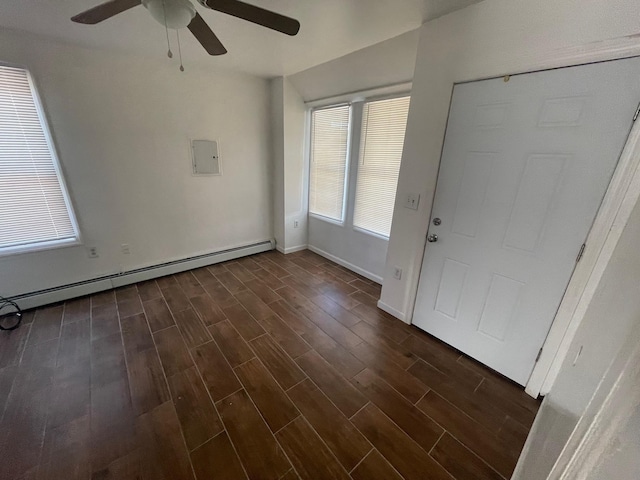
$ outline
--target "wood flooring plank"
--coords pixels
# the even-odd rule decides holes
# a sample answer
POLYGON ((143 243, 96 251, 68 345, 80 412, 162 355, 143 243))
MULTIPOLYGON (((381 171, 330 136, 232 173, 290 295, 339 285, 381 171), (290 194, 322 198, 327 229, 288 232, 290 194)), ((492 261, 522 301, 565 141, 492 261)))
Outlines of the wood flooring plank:
POLYGON ((143 308, 140 299, 136 296, 135 298, 131 298, 123 301, 118 300, 117 304, 118 310, 119 315, 121 319, 142 313, 143 313, 143 308))
POLYGON ((351 473, 352 480, 403 480, 396 470, 376 451, 374 449, 351 473))
POLYGON ((501 441, 478 423, 431 390, 416 405, 426 414, 441 425, 446 425, 447 430, 468 448, 505 477, 510 477, 517 461, 518 455, 513 453, 509 446, 501 441))
POLYGON ((131 352, 133 353, 126 352, 132 403, 136 414, 139 415, 150 411, 170 399, 170 397, 162 367, 155 348, 151 348, 143 351, 131 352))
POLYGON ((135 284, 116 288, 114 291, 116 298, 116 302, 123 302, 128 300, 132 300, 138 298, 137 286, 135 284))
POLYGON ((216 279, 216 283, 212 283, 204 285, 205 290, 210 296, 216 305, 221 308, 229 307, 238 303, 237 299, 216 279))
POLYGON ((299 357, 296 361, 309 377, 338 408, 342 411, 345 416, 350 417, 359 410, 367 403, 367 399, 359 391, 337 372, 318 354, 314 351, 310 351, 299 357))
POLYGON ((209 329, 220 349, 231 366, 234 367, 249 360, 255 356, 253 351, 227 319, 224 321, 209 327, 209 329))
POLYGON ((388 339, 375 327, 364 321, 362 321, 351 327, 351 330, 370 345, 375 350, 379 351, 388 359, 393 361, 403 368, 408 368, 416 361, 418 357, 412 353, 410 349, 403 345, 394 342, 388 339))
POLYGON ((265 334, 264 330, 252 315, 241 305, 239 304, 222 309, 229 321, 246 341, 250 341, 259 336, 265 334))
POLYGON ((410 437, 427 452, 433 447, 443 433, 443 429, 432 420, 426 416, 416 407, 405 399, 388 384, 369 369, 365 370, 354 377, 354 383, 364 395, 392 420, 410 437))
POLYGON ((265 420, 272 432, 276 432, 300 415, 298 411, 272 376, 257 358, 251 360, 235 368, 236 373, 240 379, 246 390, 265 420))
POLYGON ((18 372, 18 367, 15 365, 11 365, 0 369, 0 418, 2 418, 7 402, 10 393, 16 376, 18 372))
POLYGON ((230 271, 237 279, 244 283, 247 281, 255 279, 255 276, 248 270, 238 262, 234 261, 235 262, 227 262, 225 265, 226 269, 230 271))
POLYGON ((59 337, 61 329, 63 310, 63 306, 55 306, 53 307, 45 307, 37 310, 32 324, 28 340, 28 345, 35 345, 59 337))
POLYGON ((203 344, 209 342, 212 338, 207 329, 199 318, 191 308, 189 308, 174 315, 176 323, 182 334, 186 344, 190 349, 203 344))
POLYGON ((121 320, 123 341, 126 353, 140 352, 145 350, 154 348, 154 343, 144 314, 138 314, 121 320))
POLYGON ((242 387, 228 363, 226 359, 218 347, 215 342, 209 342, 193 349, 192 353, 205 386, 214 402, 216 402, 235 392, 242 387))
POLYGON ((361 343, 362 339, 314 304, 290 287, 284 287, 277 291, 283 298, 299 312, 304 315, 339 344, 348 348, 361 343))
POLYGON ((507 415, 494 406, 493 404, 482 400, 476 395, 463 389, 459 386, 458 382, 421 360, 420 360, 407 370, 410 374, 419 379, 444 398, 484 426, 496 434, 505 422, 507 415))
POLYGON ((250 479, 277 480, 289 470, 291 466, 288 460, 250 399, 248 395, 244 390, 240 390, 218 403, 218 409, 229 436, 232 441, 250 479))
POLYGON ((210 326, 226 319, 226 316, 220 307, 213 301, 209 295, 205 293, 202 295, 191 297, 190 300, 193 308, 206 326, 210 326))
POLYGON ((176 281, 176 285, 165 288, 162 289, 163 296, 169 309, 174 316, 183 311, 191 308, 191 305, 187 297, 180 287, 176 281))
POLYGON ((202 267, 191 271, 192 275, 193 274, 202 286, 206 285, 210 283, 217 283, 217 280, 210 271, 206 267, 202 267))
POLYGON ((266 334, 253 340, 250 344, 252 348, 260 359, 282 388, 286 390, 302 380, 306 377, 295 362, 279 347, 271 337, 266 334))
POLYGON ((205 292, 201 285, 195 277, 190 271, 186 271, 174 275, 178 283, 187 297, 192 297, 205 294, 205 292))
POLYGON ((483 380, 483 377, 473 372, 464 369, 460 369, 457 360, 459 353, 433 340, 428 343, 414 336, 411 336, 401 343, 405 347, 414 354, 449 377, 454 379, 459 388, 463 389, 467 392, 473 392, 483 380))
POLYGON ((172 376, 167 379, 176 411, 188 449, 192 450, 223 431, 222 423, 195 367, 191 367, 172 376))
POLYGON ((20 359, 28 340, 31 325, 26 325, 10 331, 0 331, 0 368, 4 368, 11 365, 17 365, 20 361, 20 359))
POLYGON ((273 275, 269 272, 261 267, 257 270, 252 271, 253 274, 266 285, 274 291, 284 286, 284 283, 277 277, 273 275))
POLYGON ((216 277, 221 283, 230 293, 235 294, 246 289, 243 283, 237 278, 229 271, 220 271, 215 273, 216 277))
POLYGON ((136 428, 140 441, 140 458, 145 478, 157 480, 189 480, 194 479, 188 453, 184 445, 180 431, 180 425, 172 403, 166 402, 153 410, 137 418, 136 423, 136 428))
POLYGON ((531 426, 537 413, 536 405, 540 405, 537 401, 530 397, 527 399, 523 398, 526 394, 521 387, 516 387, 507 381, 499 382, 487 379, 476 389, 476 393, 480 401, 488 402, 495 406, 507 414, 527 427, 531 426))
POLYGON ((294 403, 347 471, 351 471, 372 449, 371 445, 346 417, 311 381, 307 379, 290 389, 287 393, 294 403))
POLYGON ((407 480, 423 480, 427 478, 431 480, 452 480, 447 472, 438 464, 421 448, 375 406, 370 404, 360 411, 353 417, 352 421, 394 468, 407 480))
POLYGON ((91 342, 91 364, 92 370, 91 374, 92 382, 92 389, 121 379, 127 379, 127 371, 125 363, 125 357, 121 334, 117 333, 96 339, 91 342))
POLYGON ((71 300, 66 301, 64 308, 63 324, 89 319, 91 311, 91 304, 89 295, 71 300))
POLYGON ((246 480, 247 477, 238 457, 235 452, 226 432, 222 432, 190 453, 197 480, 208 480, 216 478, 227 480, 246 480))
POLYGON ((113 303, 115 303, 115 294, 114 290, 108 290, 100 292, 91 295, 91 308, 98 306, 113 303))
POLYGON ((381 285, 365 282, 359 279, 357 279, 349 283, 354 287, 370 295, 375 298, 380 298, 381 292, 381 285))
POLYGON ((289 275, 287 271, 275 263, 269 260, 266 260, 260 264, 262 268, 275 277, 281 279, 289 275))
POLYGON ((154 332, 176 325, 174 319, 164 299, 162 298, 156 298, 143 302, 144 309, 149 325, 151 331, 154 332))
POLYGON ((287 354, 293 358, 295 358, 303 354, 311 349, 309 345, 277 316, 274 314, 260 321, 261 325, 265 330, 280 346, 287 354))
POLYGON ((117 308, 115 303, 108 303, 92 307, 91 314, 91 333, 92 339, 96 339, 111 335, 120 332, 120 326, 118 317, 117 308))
POLYGON ((137 284, 139 297, 143 303, 154 299, 161 298, 162 294, 155 280, 151 280, 143 282, 137 284))
POLYGON ((395 342, 400 343, 411 335, 412 329, 402 321, 391 317, 376 307, 364 304, 360 304, 351 309, 351 312, 372 326, 381 334, 395 342))
POLYGON ((244 257, 237 259, 237 262, 253 273, 256 270, 261 269, 260 265, 256 262, 254 258, 256 256, 246 256, 248 257, 244 257))
POLYGON ((168 275, 158 278, 155 279, 155 280, 159 288, 163 291, 166 289, 171 288, 178 286, 178 284, 174 276, 172 275, 168 275))
POLYGON ((320 478, 324 479, 349 480, 349 476, 315 432, 301 416, 275 434, 287 454, 298 474, 303 479, 314 480, 320 478))
POLYGON ((351 349, 351 352, 365 364, 369 368, 401 394, 410 402, 414 404, 428 391, 429 387, 422 382, 421 380, 402 368, 396 363, 385 356, 383 352, 372 347, 368 343, 365 342, 351 349))
POLYGON ((448 433, 445 434, 431 451, 430 455, 452 475, 457 480, 501 480, 504 478, 472 452, 454 438, 448 433))
POLYGON ((274 313, 258 296, 249 290, 245 290, 236 294, 235 295, 238 300, 251 315, 255 319, 258 321, 273 315, 274 313))
POLYGON ((153 335, 161 363, 166 376, 169 377, 190 368, 194 365, 185 343, 177 327, 173 326, 155 333, 153 335))
POLYGON ((251 291, 261 299, 264 303, 269 304, 273 302, 281 299, 281 297, 273 290, 273 286, 269 286, 269 285, 256 278, 252 280, 246 281, 244 283, 250 291, 251 291))

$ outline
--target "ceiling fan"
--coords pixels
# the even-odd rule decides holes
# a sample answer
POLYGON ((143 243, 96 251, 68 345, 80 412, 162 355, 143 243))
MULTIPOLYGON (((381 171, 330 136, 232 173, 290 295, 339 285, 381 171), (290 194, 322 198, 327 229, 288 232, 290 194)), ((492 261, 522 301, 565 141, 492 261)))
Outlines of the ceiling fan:
MULTIPOLYGON (((190 0, 111 0, 81 13, 71 18, 73 22, 85 24, 96 24, 134 7, 142 5, 148 10, 153 18, 166 28, 179 29, 187 27, 210 55, 224 55, 227 50, 196 10, 190 0)), ((300 28, 300 23, 296 20, 256 6, 237 0, 197 0, 202 6, 293 36, 297 34, 300 28)), ((169 48, 169 57, 173 56, 169 48)))

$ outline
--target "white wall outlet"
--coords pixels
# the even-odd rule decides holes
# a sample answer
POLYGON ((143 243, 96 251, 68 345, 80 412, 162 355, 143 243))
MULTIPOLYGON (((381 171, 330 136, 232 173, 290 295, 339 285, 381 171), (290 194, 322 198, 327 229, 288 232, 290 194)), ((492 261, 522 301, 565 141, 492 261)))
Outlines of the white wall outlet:
POLYGON ((126 255, 130 254, 130 248, 128 244, 121 244, 121 252, 126 255))
POLYGON ((299 219, 298 221, 297 219, 293 221, 293 226, 294 228, 298 228, 299 226, 299 219))
POLYGON ((98 250, 97 247, 87 247, 87 254, 89 258, 98 258, 99 256, 98 250))
POLYGON ((405 208, 408 208, 414 210, 418 210, 419 203, 420 199, 420 195, 411 193, 407 194, 405 202, 405 208))
POLYGON ((394 266, 394 273, 393 275, 394 279, 399 280, 401 280, 403 271, 402 269, 396 266, 395 268, 394 266))

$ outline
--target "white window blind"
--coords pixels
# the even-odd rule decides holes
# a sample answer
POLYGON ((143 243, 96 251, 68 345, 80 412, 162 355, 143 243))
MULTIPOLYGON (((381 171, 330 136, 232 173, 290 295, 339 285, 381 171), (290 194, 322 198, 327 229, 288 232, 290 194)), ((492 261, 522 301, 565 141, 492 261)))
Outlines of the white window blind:
POLYGON ((354 213, 354 226, 388 237, 390 233, 398 178, 408 114, 410 96, 392 99, 368 102, 363 106, 363 119, 354 213))
POLYGON ((76 241, 78 235, 56 161, 28 72, 24 69, 0 65, 0 254, 26 250, 76 241))
POLYGON ((350 114, 350 105, 345 105, 312 111, 311 150, 310 169, 309 212, 339 221, 343 221, 343 214, 350 114))

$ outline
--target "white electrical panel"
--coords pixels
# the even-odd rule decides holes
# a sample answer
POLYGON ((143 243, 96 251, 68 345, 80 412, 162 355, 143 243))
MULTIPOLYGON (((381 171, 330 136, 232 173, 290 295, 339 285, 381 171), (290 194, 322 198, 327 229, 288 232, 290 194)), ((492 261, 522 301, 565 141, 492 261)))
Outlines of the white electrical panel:
POLYGON ((222 175, 221 162, 218 145, 218 141, 198 140, 191 140, 192 151, 193 173, 195 175, 222 175))

